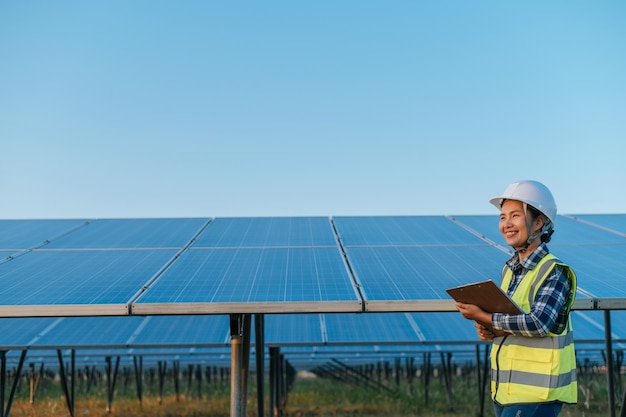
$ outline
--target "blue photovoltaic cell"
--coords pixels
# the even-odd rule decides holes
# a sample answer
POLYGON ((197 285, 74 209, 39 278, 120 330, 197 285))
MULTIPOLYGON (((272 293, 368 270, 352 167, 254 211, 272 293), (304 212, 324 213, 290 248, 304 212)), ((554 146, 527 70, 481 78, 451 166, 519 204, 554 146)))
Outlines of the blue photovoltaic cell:
POLYGON ((347 249, 347 254, 356 276, 362 285, 362 290, 367 300, 429 300, 450 299, 445 290, 447 288, 488 279, 499 282, 502 266, 510 256, 492 246, 477 246, 378 247, 351 247, 347 249))
POLYGON ((325 320, 328 342, 330 344, 362 344, 366 343, 375 344, 396 343, 400 344, 407 343, 416 343, 421 342, 418 334, 404 313, 365 313, 363 314, 325 314, 325 320))
POLYGON ((138 303, 147 303, 270 302, 285 302, 357 300, 356 294, 342 258, 337 248, 249 248, 241 249, 188 250, 154 283, 138 301, 138 303))
POLYGON ((588 244, 611 243, 626 243, 626 238, 615 234, 574 220, 563 216, 557 216, 555 223, 555 232, 552 237, 550 244, 574 244, 579 245, 588 244))
POLYGON ((77 251, 41 251, 37 250, 0 264, 0 305, 48 305, 71 304, 82 305, 127 303, 134 294, 163 266, 174 256, 177 250, 129 250, 77 251))
POLYGON ((576 218, 613 230, 620 233, 626 234, 626 214, 599 214, 597 215, 575 215, 576 218))
MULTIPOLYGON (((604 312, 598 311, 573 311, 571 314, 572 323, 574 334, 575 342, 579 343, 593 341, 602 341, 605 339, 604 324, 604 312)), ((624 325, 622 325, 620 330, 616 333, 614 328, 612 329, 614 334, 621 335, 622 338, 626 336, 624 325)), ((626 324, 624 313, 626 312, 620 312, 621 319, 619 322, 626 324)))
POLYGON ((626 271, 626 244, 619 244, 593 245, 551 245, 551 252, 572 267, 577 276, 578 288, 600 298, 626 298, 626 289, 624 271, 626 271))
POLYGON ((0 249, 12 249, 10 250, 29 249, 40 245, 45 242, 84 224, 86 220, 0 220, 0 249))
POLYGON ((428 312, 426 313, 411 313, 411 316, 417 325, 424 338, 425 341, 430 342, 443 343, 474 342, 479 343, 474 322, 466 319, 458 312, 450 312, 432 313, 428 312))
POLYGON ((56 240, 45 246, 46 249, 73 248, 85 249, 102 248, 183 248, 209 219, 195 218, 170 219, 108 219, 96 220, 75 231, 56 240))
POLYGON ((70 317, 64 318, 50 330, 37 339, 33 347, 55 348, 53 347, 68 348, 105 347, 105 346, 124 347, 138 327, 146 318, 138 316, 120 316, 118 317, 70 317))
POLYGON ((467 244, 465 245, 485 243, 444 216, 400 216, 394 217, 376 216, 374 217, 334 217, 334 222, 341 240, 345 246, 393 246, 416 245, 430 245, 443 244, 450 245, 467 244))
POLYGON ((0 350, 15 348, 24 348, 44 330, 58 320, 57 318, 0 318, 0 350))
POLYGON ((209 226, 198 238, 194 243, 194 247, 282 247, 287 246, 291 247, 306 246, 337 246, 329 219, 325 217, 269 217, 267 218, 218 218, 213 220, 209 226))
POLYGON ((265 316, 264 331, 265 329, 265 344, 268 346, 295 345, 317 345, 325 343, 321 322, 323 314, 271 314, 265 316))
POLYGON ((464 216, 454 216, 454 219, 458 222, 469 227, 481 235, 494 242, 501 245, 506 246, 506 243, 499 230, 499 216, 497 215, 486 215, 464 216))
POLYGON ((194 346, 225 345, 230 344, 230 323, 228 315, 181 315, 179 316, 153 316, 147 317, 145 322, 132 341, 132 346, 194 346))

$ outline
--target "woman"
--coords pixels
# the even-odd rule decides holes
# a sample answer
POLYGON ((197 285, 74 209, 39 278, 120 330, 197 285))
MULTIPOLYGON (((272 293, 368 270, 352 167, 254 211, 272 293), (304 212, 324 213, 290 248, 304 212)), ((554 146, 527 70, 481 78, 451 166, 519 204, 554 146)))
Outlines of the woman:
POLYGON ((554 230, 554 222, 556 215, 556 205, 550 190, 541 183, 534 181, 521 181, 509 185, 501 195, 489 201, 500 210, 499 229, 506 242, 515 252, 503 267, 501 286, 522 309, 525 314, 488 313, 472 304, 457 303, 457 308, 465 318, 475 321, 479 339, 493 341, 491 352, 492 377, 491 388, 496 417, 558 416, 564 403, 577 403, 576 363, 570 314, 576 291, 576 277, 572 269, 549 252, 547 245, 554 230))

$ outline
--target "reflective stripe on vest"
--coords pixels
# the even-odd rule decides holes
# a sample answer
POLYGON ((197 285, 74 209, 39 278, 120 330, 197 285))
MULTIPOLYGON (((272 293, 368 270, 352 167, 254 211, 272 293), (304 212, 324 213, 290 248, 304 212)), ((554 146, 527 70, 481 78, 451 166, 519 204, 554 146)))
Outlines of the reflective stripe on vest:
MULTIPOLYGON (((565 329, 560 335, 550 333, 545 337, 508 336, 495 338, 491 352, 492 372, 492 398, 500 404, 527 403, 557 401, 575 403, 577 399, 576 367, 573 334, 570 320, 565 329)), ((549 275, 556 264, 564 266, 571 280, 572 292, 576 292, 576 276, 572 270, 549 253, 532 270, 528 271, 519 284, 512 297, 526 313, 530 312, 531 305, 541 285, 549 275)), ((506 265, 503 271, 502 288, 506 291, 512 279, 512 272, 506 265)), ((567 307, 571 308, 574 300, 572 296, 567 307)))

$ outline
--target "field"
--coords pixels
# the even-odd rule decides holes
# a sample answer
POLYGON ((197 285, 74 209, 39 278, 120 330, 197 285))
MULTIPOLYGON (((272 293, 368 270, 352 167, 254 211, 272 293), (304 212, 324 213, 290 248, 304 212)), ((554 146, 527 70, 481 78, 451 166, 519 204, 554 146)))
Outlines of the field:
MULTIPOLYGON (((383 417, 417 416, 426 417, 459 416, 479 416, 477 381, 472 371, 455 375, 452 380, 452 398, 448 396, 444 378, 439 375, 432 375, 426 392, 423 378, 416 377, 411 385, 407 380, 391 378, 381 381, 382 390, 335 380, 299 374, 286 397, 283 415, 301 417, 383 417)), ((163 386, 163 395, 159 401, 158 380, 152 375, 146 374, 143 379, 142 401, 138 400, 137 389, 132 379, 120 378, 112 402, 111 410, 107 411, 107 391, 104 379, 95 379, 89 384, 83 379, 78 378, 75 389, 74 415, 96 417, 218 417, 230 415, 230 385, 227 377, 206 384, 183 376, 178 380, 178 395, 174 381, 168 379, 163 386)), ((15 417, 64 417, 69 415, 66 401, 57 378, 43 378, 32 404, 30 398, 29 380, 25 377, 20 383, 9 415, 15 417)), ((606 384, 606 375, 601 371, 585 378, 578 405, 565 407, 560 416, 569 417, 608 416, 606 384)), ((249 390, 247 416, 257 416, 256 391, 253 383, 249 390)), ((493 417, 490 400, 486 398, 484 402, 484 417, 493 417)), ((269 415, 269 399, 265 398, 265 415, 269 415)), ((8 396, 5 392, 5 403, 8 396)))

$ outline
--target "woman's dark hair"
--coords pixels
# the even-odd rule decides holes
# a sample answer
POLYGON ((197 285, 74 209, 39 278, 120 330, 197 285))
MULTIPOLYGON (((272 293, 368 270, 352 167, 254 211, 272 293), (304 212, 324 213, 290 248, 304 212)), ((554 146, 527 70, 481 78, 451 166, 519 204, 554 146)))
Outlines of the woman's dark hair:
MULTIPOLYGON (((534 220, 541 216, 544 216, 544 222, 549 222, 545 216, 538 210, 534 207, 530 205, 527 205, 527 213, 528 211, 531 215, 533 221, 534 220)), ((545 243, 547 243, 551 240, 551 236, 554 232, 553 226, 548 229, 543 231, 542 235, 541 236, 541 241, 545 243)))

